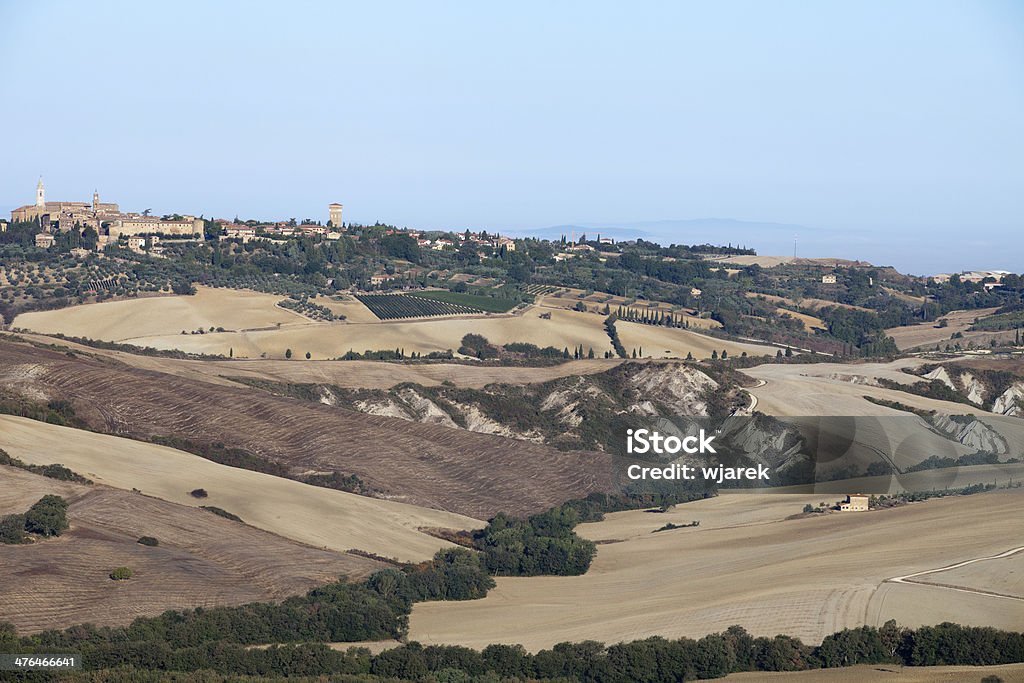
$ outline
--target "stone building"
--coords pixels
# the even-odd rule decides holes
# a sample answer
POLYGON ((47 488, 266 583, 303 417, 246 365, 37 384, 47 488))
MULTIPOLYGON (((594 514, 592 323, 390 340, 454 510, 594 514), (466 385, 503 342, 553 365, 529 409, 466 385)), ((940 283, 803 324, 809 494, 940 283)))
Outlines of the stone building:
POLYGON ((41 177, 37 183, 35 204, 18 207, 11 211, 11 222, 24 222, 35 221, 44 226, 55 225, 61 230, 69 229, 74 225, 91 226, 98 229, 104 219, 111 218, 120 214, 118 205, 114 203, 100 203, 98 192, 94 192, 92 203, 84 202, 48 202, 45 198, 45 187, 41 177))
POLYGON ((342 215, 343 205, 339 203, 331 203, 329 206, 329 226, 340 229, 342 226, 342 215))

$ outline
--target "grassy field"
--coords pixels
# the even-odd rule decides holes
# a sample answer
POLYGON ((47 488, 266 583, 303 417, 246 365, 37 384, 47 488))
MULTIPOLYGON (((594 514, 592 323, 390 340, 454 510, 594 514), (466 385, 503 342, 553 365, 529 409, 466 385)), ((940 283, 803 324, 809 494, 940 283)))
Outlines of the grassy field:
POLYGON ((71 503, 68 514, 71 526, 61 537, 24 545, 0 545, 0 562, 6 576, 22 579, 0 581, 0 614, 23 634, 88 622, 100 625, 124 624, 139 616, 160 614, 165 610, 282 599, 334 580, 341 574, 357 579, 382 567, 383 563, 350 554, 312 548, 254 528, 229 521, 202 510, 103 486, 86 486, 53 480, 12 468, 0 467, 0 515, 21 512, 45 494, 61 495, 71 503), (133 570, 133 579, 122 583, 109 580, 108 573, 117 566, 127 566, 133 570), (157 548, 136 543, 142 535, 159 539, 157 548))
POLYGON ((638 511, 609 514, 604 522, 579 526, 581 536, 604 541, 588 574, 577 577, 498 578, 498 587, 482 600, 459 603, 420 603, 413 610, 409 638, 425 643, 456 643, 479 648, 491 642, 519 642, 532 651, 560 642, 593 639, 609 643, 658 635, 697 637, 738 623, 757 635, 791 634, 813 644, 831 632, 866 623, 880 625, 891 617, 908 626, 947 621, 1012 629, 1021 628, 1020 601, 954 592, 944 588, 885 583, 890 578, 1001 552, 1020 543, 1024 522, 1019 513, 1024 489, 929 501, 888 510, 788 519, 807 503, 818 503, 822 496, 734 494, 681 505, 662 515, 638 511), (683 524, 700 519, 699 528, 650 533, 667 522, 683 524))
POLYGON ((411 291, 408 296, 411 296, 463 306, 489 312, 504 313, 509 311, 521 302, 512 299, 486 296, 455 292, 444 290, 411 291))
POLYGON ((431 557, 437 550, 450 544, 418 531, 422 527, 468 528, 483 527, 483 523, 464 516, 302 484, 294 481, 214 463, 191 454, 151 444, 57 426, 10 416, 0 416, 0 446, 13 456, 33 464, 49 464, 59 452, 61 463, 99 483, 126 490, 139 489, 142 493, 182 505, 219 507, 241 517, 249 525, 316 547, 340 551, 357 549, 403 560, 418 561, 431 557), (195 499, 188 492, 200 487, 208 491, 209 498, 195 499))

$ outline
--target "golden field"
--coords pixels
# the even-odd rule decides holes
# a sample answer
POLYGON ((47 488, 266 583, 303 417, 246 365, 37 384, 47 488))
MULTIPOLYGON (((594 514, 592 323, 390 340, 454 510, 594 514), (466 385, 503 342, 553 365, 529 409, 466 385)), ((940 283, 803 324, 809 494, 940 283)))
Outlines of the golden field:
POLYGON ((316 547, 339 551, 356 549, 406 561, 419 561, 430 558, 438 549, 452 545, 418 530, 425 527, 465 529, 480 528, 484 523, 466 516, 314 486, 261 473, 221 465, 189 453, 158 445, 43 423, 19 417, 0 415, 0 448, 30 464, 49 464, 57 461, 100 484, 127 490, 137 489, 144 494, 183 505, 219 507, 242 518, 248 525, 316 547), (209 493, 208 498, 196 499, 188 493, 201 487, 209 493))
POLYGON ((498 578, 498 587, 482 600, 459 603, 419 603, 413 608, 409 638, 425 643, 456 643, 478 648, 492 642, 518 642, 533 651, 561 642, 591 639, 611 643, 650 637, 699 637, 737 623, 756 635, 790 634, 812 644, 843 628, 866 624, 880 625, 890 618, 908 626, 945 621, 1018 630, 1024 627, 1024 611, 1019 600, 955 592, 940 586, 886 583, 891 578, 998 553, 1020 544, 1024 531, 1024 518, 1019 513, 1024 489, 940 499, 884 510, 787 519, 808 503, 819 503, 821 495, 733 494, 682 505, 662 515, 636 511, 608 514, 606 521, 579 526, 579 534, 602 542, 590 571, 581 577, 498 578), (700 519, 700 527, 651 533, 667 522, 684 523, 700 519))
MULTIPOLYGON (((199 287, 195 296, 156 297, 76 306, 63 309, 22 314, 15 319, 13 327, 43 334, 57 334, 118 342, 159 349, 254 359, 284 359, 289 348, 296 360, 304 359, 307 352, 313 360, 337 358, 349 351, 404 349, 406 354, 457 351, 464 334, 479 333, 495 344, 522 342, 571 350, 581 345, 599 358, 612 349, 601 314, 577 312, 558 306, 531 306, 516 314, 495 314, 378 322, 358 300, 343 297, 341 301, 318 296, 314 301, 348 317, 344 322, 316 322, 275 305, 283 297, 247 291, 199 287), (225 332, 209 332, 210 328, 223 328, 225 332), (201 327, 206 334, 190 334, 201 327)), ((730 354, 775 355, 774 347, 717 340, 692 331, 619 322, 619 331, 628 352, 634 345, 653 357, 708 358, 713 350, 727 349, 730 354)), ((714 322, 693 318, 694 326, 713 326, 714 322)))

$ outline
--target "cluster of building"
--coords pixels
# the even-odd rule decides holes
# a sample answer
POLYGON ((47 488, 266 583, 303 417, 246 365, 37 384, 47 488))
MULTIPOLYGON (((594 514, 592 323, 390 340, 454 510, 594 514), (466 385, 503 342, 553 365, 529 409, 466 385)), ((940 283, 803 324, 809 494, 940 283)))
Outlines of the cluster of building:
MULTIPOLYGON (((1011 274, 1009 271, 999 270, 983 270, 981 271, 974 271, 964 272, 957 274, 959 278, 962 282, 983 283, 986 290, 991 290, 1002 286, 1002 280, 1004 276, 1011 274)), ((948 283, 954 274, 945 273, 933 276, 933 280, 938 283, 948 283)))
POLYGON ((431 240, 423 236, 421 232, 413 230, 402 230, 388 229, 385 234, 404 234, 416 240, 419 247, 440 251, 449 248, 459 248, 464 244, 468 243, 478 248, 488 246, 495 250, 516 251, 515 241, 509 238, 496 235, 489 235, 483 232, 466 231, 461 233, 453 233, 453 239, 443 237, 431 240))
MULTIPOLYGON (((120 241, 132 250, 140 251, 147 246, 159 253, 160 247, 154 247, 162 237, 201 237, 204 230, 204 219, 191 216, 156 217, 143 213, 123 213, 117 203, 101 202, 98 192, 94 192, 92 202, 62 201, 46 201, 44 182, 41 177, 37 186, 35 203, 11 210, 11 222, 36 222, 40 227, 35 239, 36 247, 47 248, 53 245, 58 234, 75 229, 93 228, 98 236, 97 251, 120 241)), ((298 225, 293 220, 255 225, 220 219, 214 221, 220 229, 220 239, 239 239, 244 242, 255 239, 284 240, 298 236, 316 236, 329 240, 338 240, 344 235, 359 240, 359 230, 346 231, 342 219, 343 204, 333 203, 328 206, 329 218, 326 226, 308 220, 298 225)), ((419 247, 433 250, 458 249, 468 242, 479 249, 488 246, 495 251, 515 251, 517 245, 513 239, 484 232, 465 231, 431 239, 419 231, 404 229, 388 229, 385 234, 403 234, 415 239, 419 247)), ((589 245, 580 244, 567 247, 570 253, 592 249, 589 245)))
POLYGON ((80 229, 93 228, 98 236, 97 249, 102 249, 122 236, 128 238, 130 248, 141 249, 142 235, 165 235, 188 236, 203 233, 203 221, 193 216, 176 216, 166 219, 145 214, 120 212, 118 204, 101 202, 98 192, 94 192, 92 202, 46 201, 44 184, 41 177, 37 185, 35 203, 19 207, 11 211, 11 222, 36 222, 41 228, 35 239, 37 247, 47 248, 53 244, 57 233, 69 231, 77 226, 80 229))

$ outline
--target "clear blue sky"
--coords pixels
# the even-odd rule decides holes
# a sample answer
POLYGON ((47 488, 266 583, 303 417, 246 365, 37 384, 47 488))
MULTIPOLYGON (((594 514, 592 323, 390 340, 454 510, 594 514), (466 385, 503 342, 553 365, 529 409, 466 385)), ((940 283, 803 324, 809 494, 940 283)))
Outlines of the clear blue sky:
MULTIPOLYGON (((326 219, 327 202, 343 201, 347 220, 437 228, 527 229, 567 223, 611 223, 716 217, 803 225, 816 235, 803 254, 860 257, 918 272, 981 267, 1024 268, 1024 2, 706 2, 352 3, 65 2, 0 0, 0 85, 6 101, 0 117, 4 162, 0 167, 0 208, 31 202, 37 175, 44 174, 50 199, 88 200, 94 187, 127 210, 326 219)), ((764 234, 760 252, 787 253, 792 242, 764 234)))

